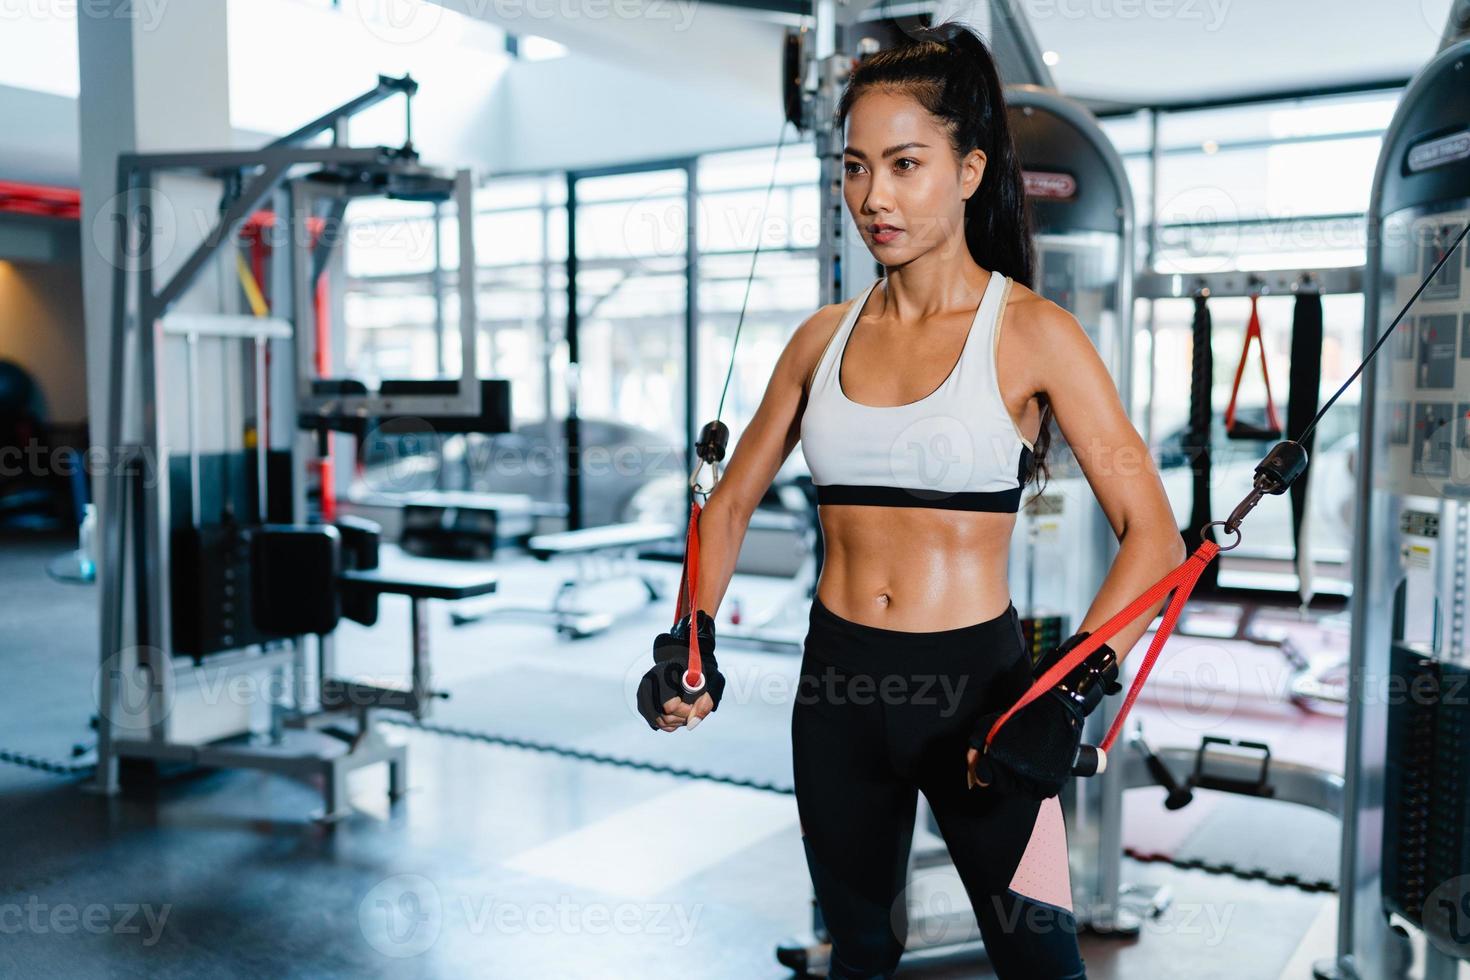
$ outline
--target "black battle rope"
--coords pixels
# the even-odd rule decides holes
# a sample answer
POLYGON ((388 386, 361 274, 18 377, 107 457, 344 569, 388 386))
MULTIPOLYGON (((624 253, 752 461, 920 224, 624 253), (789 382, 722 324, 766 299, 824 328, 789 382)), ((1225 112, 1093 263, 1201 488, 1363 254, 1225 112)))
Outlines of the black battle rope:
MULTIPOLYGON (((1212 335, 1212 319, 1207 292, 1202 290, 1193 297, 1190 417, 1182 448, 1191 467, 1192 487, 1190 524, 1182 533, 1187 546, 1192 552, 1204 539, 1199 529, 1205 528, 1213 515, 1212 494, 1212 465, 1210 435, 1213 415, 1212 396, 1213 356, 1211 341, 1212 335)), ((1217 568, 1212 562, 1201 574, 1199 582, 1206 592, 1214 591, 1217 583, 1217 568)))
MULTIPOLYGON (((1286 413, 1287 431, 1301 431, 1319 408, 1324 324, 1323 304, 1320 289, 1303 287, 1297 292, 1293 306, 1290 364, 1286 413)), ((1303 532, 1307 514, 1308 479, 1294 481, 1289 490, 1292 520, 1293 556, 1298 565, 1304 558, 1310 564, 1310 544, 1303 532)), ((1298 440, 1309 455, 1313 452, 1314 436, 1308 431, 1298 440)), ((1306 601, 1305 591, 1299 582, 1298 597, 1306 601)))

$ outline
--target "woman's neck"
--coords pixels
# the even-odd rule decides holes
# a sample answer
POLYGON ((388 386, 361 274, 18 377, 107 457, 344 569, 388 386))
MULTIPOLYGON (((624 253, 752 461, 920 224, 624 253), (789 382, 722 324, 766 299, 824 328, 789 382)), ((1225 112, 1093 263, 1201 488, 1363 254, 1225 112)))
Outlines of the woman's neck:
POLYGON ((888 269, 885 278, 884 305, 881 312, 884 317, 902 324, 920 323, 932 317, 960 310, 974 310, 989 283, 989 272, 978 265, 966 250, 961 254, 951 258, 931 253, 921 256, 903 265, 888 269))

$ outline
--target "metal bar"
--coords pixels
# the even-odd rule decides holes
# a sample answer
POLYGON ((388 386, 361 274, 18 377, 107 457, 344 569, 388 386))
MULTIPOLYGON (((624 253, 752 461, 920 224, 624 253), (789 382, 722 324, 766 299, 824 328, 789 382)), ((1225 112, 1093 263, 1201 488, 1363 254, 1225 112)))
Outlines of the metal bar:
POLYGON ((1094 106, 1093 110, 1099 119, 1131 114, 1143 110, 1153 110, 1165 112, 1178 112, 1217 108, 1226 108, 1305 99, 1323 99, 1334 96, 1380 92, 1397 95, 1412 80, 1408 75, 1335 85, 1316 85, 1273 90, 1238 96, 1143 103, 1129 103, 1094 106))
MULTIPOLYGON (((147 715, 152 738, 165 740, 174 698, 174 678, 169 654, 171 650, 170 541, 170 468, 164 413, 159 401, 159 379, 163 369, 163 354, 158 321, 164 308, 154 293, 152 225, 140 222, 139 259, 137 294, 139 309, 137 321, 138 350, 137 375, 140 381, 143 458, 158 468, 151 481, 145 478, 136 497, 141 512, 135 528, 134 546, 139 557, 134 591, 138 601, 138 649, 150 688, 147 715)), ((145 175, 139 188, 145 196, 153 191, 151 177, 145 175)))
POLYGON ((312 253, 312 261, 310 282, 314 291, 327 269, 336 247, 340 240, 340 233, 349 201, 340 195, 330 198, 327 214, 323 217, 323 229, 315 244, 311 243, 309 226, 304 228, 307 243, 312 253))
MULTIPOLYGON (((1268 771, 1269 784, 1274 791, 1271 800, 1305 806, 1341 818, 1344 813, 1344 778, 1337 773, 1303 764, 1273 760, 1268 771)), ((1221 754, 1210 757, 1210 775, 1248 783, 1259 777, 1261 764, 1259 758, 1221 754)), ((1181 783, 1194 770, 1197 748, 1167 747, 1158 749, 1155 753, 1181 783)), ((1129 751, 1120 768, 1127 790, 1157 785, 1142 754, 1136 751, 1129 751)))
MULTIPOLYGON (((347 277, 347 282, 354 287, 403 284, 417 285, 432 278, 432 272, 412 272, 406 273, 362 274, 347 277)), ((645 272, 650 278, 671 273, 647 273, 645 257, 627 258, 604 257, 582 259, 582 271, 609 270, 645 272)), ((541 263, 528 262, 481 266, 479 280, 483 285, 488 276, 496 272, 537 268, 541 263)), ((814 255, 820 250, 813 246, 792 246, 762 245, 761 254, 814 255)), ((750 248, 706 249, 700 254, 709 257, 749 255, 750 248)), ((744 283, 746 274, 728 275, 711 273, 700 276, 704 282, 730 281, 744 283)), ((446 269, 445 281, 448 286, 457 285, 457 273, 446 269)), ((805 280, 806 276, 782 266, 786 273, 785 278, 805 280)))
POLYGON ((118 789, 118 766, 113 744, 113 719, 117 709, 118 679, 118 657, 123 647, 125 573, 123 559, 130 508, 127 501, 129 464, 122 449, 126 384, 129 378, 127 359, 129 312, 129 277, 127 260, 131 242, 129 214, 135 191, 135 174, 120 161, 116 169, 116 209, 111 216, 114 226, 112 263, 111 334, 109 355, 111 368, 107 393, 106 450, 116 458, 106 475, 99 499, 103 538, 103 560, 98 570, 101 596, 98 761, 95 789, 105 795, 114 795, 118 789))
MULTIPOLYGON (((541 360, 543 391, 542 395, 544 427, 547 444, 554 452, 557 442, 557 434, 553 416, 554 412, 552 386, 554 382, 553 357, 554 345, 553 341, 551 272, 552 266, 547 250, 544 246, 541 250, 541 308, 540 321, 543 356, 541 360)), ((543 180, 539 182, 541 197, 540 207, 542 239, 543 243, 551 241, 551 212, 547 192, 548 181, 543 180)), ((543 492, 548 500, 555 500, 560 491, 554 473, 554 467, 550 467, 546 474, 543 492)))
POLYGON ((257 503, 256 520, 263 523, 269 520, 267 509, 267 427, 266 339, 262 336, 255 336, 253 345, 255 382, 254 389, 255 417, 255 451, 257 467, 257 503))
MULTIPOLYGON (((1160 183, 1160 113, 1154 110, 1150 113, 1149 178, 1149 205, 1147 253, 1142 269, 1153 270, 1157 260, 1159 237, 1158 217, 1159 213, 1158 198, 1160 183)), ((1157 395, 1156 371, 1150 370, 1147 377, 1148 389, 1144 420, 1144 436, 1146 444, 1152 445, 1155 437, 1155 403, 1157 395)), ((1149 356, 1151 361, 1157 356, 1157 326, 1156 301, 1149 297, 1147 329, 1149 340, 1149 356)), ((1138 279, 1134 276, 1135 288, 1138 279)))
POLYGON ((378 104, 399 93, 410 96, 416 92, 419 85, 406 73, 402 78, 380 75, 376 87, 331 110, 312 121, 268 144, 268 148, 282 148, 295 146, 335 128, 338 122, 378 104))
POLYGON ((263 167, 270 168, 288 168, 300 165, 354 165, 369 166, 386 164, 395 157, 392 148, 381 146, 366 147, 324 146, 296 148, 267 148, 251 150, 186 152, 120 155, 120 163, 129 169, 144 174, 160 170, 230 171, 263 167))
POLYGON ((566 201, 568 244, 566 264, 567 278, 567 306, 565 335, 568 347, 567 389, 568 409, 564 432, 567 452, 566 501, 568 506, 567 527, 572 530, 581 529, 583 513, 580 468, 580 427, 578 417, 578 397, 580 389, 578 283, 579 261, 576 236, 578 207, 576 189, 579 178, 577 172, 568 172, 566 201))
MULTIPOLYGON (((315 293, 311 276, 311 251, 309 242, 300 240, 298 235, 288 234, 284 247, 289 251, 293 311, 296 390, 299 411, 307 411, 312 399, 312 382, 315 377, 316 314, 313 300, 315 293)), ((299 182, 291 182, 288 191, 288 228, 307 228, 315 192, 299 182)))
POLYGON ((1150 299, 1181 298, 1191 297, 1200 286, 1208 287, 1211 297, 1244 297, 1259 289, 1263 295, 1292 295, 1296 291, 1294 287, 1303 275, 1312 275, 1321 294, 1362 294, 1365 280, 1363 265, 1320 269, 1293 269, 1197 273, 1172 273, 1142 272, 1137 277, 1136 296, 1150 299))
MULTIPOLYGON (((685 386, 686 468, 692 470, 696 461, 695 448, 700 424, 697 419, 699 390, 698 379, 699 352, 698 281, 699 262, 698 237, 698 218, 699 206, 697 190, 698 159, 692 158, 685 163, 686 187, 685 195, 686 217, 685 315, 684 330, 686 341, 684 372, 685 386)), ((757 228, 758 239, 762 229, 757 228)), ((731 350, 732 359, 736 352, 731 350)))
POLYGON ((278 317, 257 317, 250 315, 175 313, 162 318, 161 327, 164 334, 192 338, 203 336, 221 338, 258 339, 291 339, 293 332, 290 323, 278 317))
POLYGON ((443 293, 444 287, 442 237, 443 211, 443 203, 435 200, 434 205, 432 225, 434 238, 434 266, 430 277, 434 312, 434 327, 436 358, 436 373, 442 377, 446 372, 444 301, 443 293))
POLYGON ((476 255, 475 247, 473 185, 470 170, 463 169, 456 172, 455 187, 459 249, 459 273, 457 278, 460 305, 461 363, 459 383, 459 394, 462 404, 470 406, 464 414, 477 414, 481 411, 477 353, 479 324, 477 310, 476 255))
POLYGON ((186 377, 185 391, 188 404, 187 419, 187 438, 186 447, 189 461, 191 525, 197 529, 201 522, 201 508, 202 480, 199 447, 201 423, 200 419, 198 386, 199 368, 198 335, 190 332, 187 336, 186 377))
POLYGON ((230 204, 221 220, 210 230, 185 262, 153 300, 155 319, 161 318, 184 291, 191 286, 204 265, 235 235, 239 226, 285 175, 286 168, 282 166, 268 166, 230 204))
POLYGON ((411 598, 411 655, 412 689, 415 700, 414 717, 421 719, 428 716, 433 698, 429 638, 428 599, 411 598))
MULTIPOLYGON (((1311 213, 1285 216, 1247 217, 1223 220, 1193 221, 1172 221, 1162 227, 1169 230, 1178 229, 1209 229, 1267 227, 1289 223, 1298 226, 1309 223, 1321 223, 1336 222, 1355 225, 1361 221, 1363 214, 1352 212, 1335 212, 1333 213, 1311 213)), ((1274 141, 1267 145, 1280 146, 1283 141, 1274 141)))

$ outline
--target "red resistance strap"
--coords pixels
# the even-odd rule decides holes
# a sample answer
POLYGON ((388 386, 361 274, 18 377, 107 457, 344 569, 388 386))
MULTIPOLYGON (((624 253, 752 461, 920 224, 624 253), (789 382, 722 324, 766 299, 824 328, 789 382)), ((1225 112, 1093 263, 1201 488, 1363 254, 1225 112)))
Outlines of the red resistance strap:
POLYGON ((674 621, 678 622, 686 613, 690 614, 688 669, 684 681, 692 687, 698 687, 702 679, 702 664, 697 635, 697 617, 693 612, 697 586, 699 559, 699 536, 698 523, 702 508, 696 499, 692 504, 686 539, 686 550, 674 621))
POLYGON ((999 729, 1018 711, 1051 689, 1099 647, 1172 590, 1174 594, 1164 611, 1161 625, 1154 636, 1125 699, 1100 747, 1105 753, 1111 749, 1163 646, 1175 627, 1179 616, 1200 576, 1220 549, 1214 541, 1206 540, 1183 563, 1168 573, 1130 604, 1094 631, 1037 679, 1026 693, 994 723, 986 737, 987 748, 999 729))
POLYGON ((1257 341, 1266 393, 1267 423, 1268 428, 1281 433, 1282 427, 1272 397, 1261 326, 1257 307, 1258 295, 1250 295, 1251 309, 1240 359, 1235 376, 1229 403, 1225 415, 1225 428, 1228 433, 1234 426, 1238 394, 1252 340, 1257 341))

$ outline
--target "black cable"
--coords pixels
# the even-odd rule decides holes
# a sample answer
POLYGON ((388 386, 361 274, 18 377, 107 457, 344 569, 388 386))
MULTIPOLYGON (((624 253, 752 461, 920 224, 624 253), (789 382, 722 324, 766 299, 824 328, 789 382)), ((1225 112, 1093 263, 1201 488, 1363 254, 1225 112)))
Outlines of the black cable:
POLYGON ((780 155, 785 142, 788 123, 783 120, 775 155, 775 159, 763 209, 761 225, 757 227, 757 239, 743 300, 731 349, 731 353, 726 377, 715 416, 716 420, 722 418, 725 399, 732 379, 738 348, 738 343, 747 307, 763 237, 765 216, 769 213, 770 201, 779 168, 780 155))
MULTIPOLYGON (((1321 408, 1308 426, 1294 441, 1301 443, 1310 434, 1326 412, 1363 370, 1391 335, 1417 299, 1433 280, 1470 231, 1470 223, 1466 224, 1453 243, 1440 258, 1431 272, 1421 283, 1390 325, 1384 332, 1348 378, 1321 408)), ((1367 274, 1373 274, 1373 270, 1367 270, 1367 274)))

